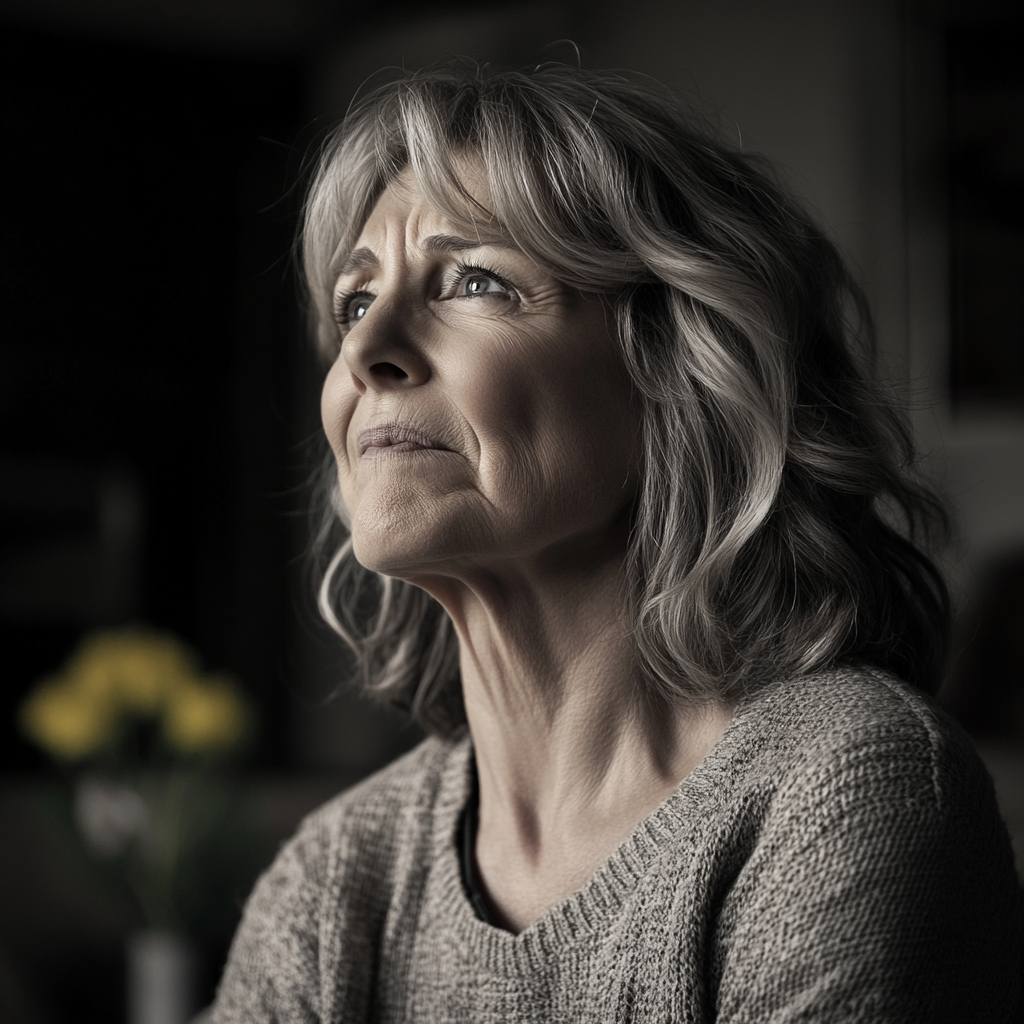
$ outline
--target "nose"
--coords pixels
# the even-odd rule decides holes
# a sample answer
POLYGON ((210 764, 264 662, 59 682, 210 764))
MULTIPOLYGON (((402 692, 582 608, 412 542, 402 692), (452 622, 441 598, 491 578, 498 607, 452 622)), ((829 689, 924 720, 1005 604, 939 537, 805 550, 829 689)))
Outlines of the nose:
POLYGON ((401 390, 418 386, 430 378, 430 366, 415 338, 410 318, 400 303, 390 302, 383 296, 379 296, 368 309, 363 319, 354 325, 342 342, 341 354, 352 376, 354 385, 359 392, 401 390))

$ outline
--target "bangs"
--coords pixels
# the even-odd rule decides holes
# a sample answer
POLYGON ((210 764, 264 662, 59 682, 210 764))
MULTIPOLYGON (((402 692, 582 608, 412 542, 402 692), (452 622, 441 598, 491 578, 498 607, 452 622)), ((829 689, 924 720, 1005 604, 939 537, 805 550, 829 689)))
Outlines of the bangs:
POLYGON ((581 94, 562 97, 558 103, 528 75, 510 74, 499 80, 412 76, 398 88, 386 86, 365 98, 353 109, 323 152, 305 210, 303 263, 317 319, 316 331, 322 353, 333 358, 337 346, 329 302, 339 268, 383 191, 407 168, 429 202, 449 219, 472 230, 480 224, 500 234, 568 286, 584 291, 609 293, 654 276, 620 228, 631 220, 624 211, 637 201, 622 154, 608 144, 608 120, 628 122, 632 114, 603 98, 581 94), (490 210, 468 191, 466 181, 478 168, 489 190, 490 210))

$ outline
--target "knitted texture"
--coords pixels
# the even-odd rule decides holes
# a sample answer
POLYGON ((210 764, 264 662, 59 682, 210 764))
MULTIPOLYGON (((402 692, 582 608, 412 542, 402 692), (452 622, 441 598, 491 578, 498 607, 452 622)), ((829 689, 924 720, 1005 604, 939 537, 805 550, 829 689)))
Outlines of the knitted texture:
POLYGON ((588 883, 516 936, 477 920, 461 882, 456 841, 459 814, 468 798, 470 743, 432 740, 310 815, 250 896, 220 987, 213 1017, 215 1024, 338 1022, 525 1022, 717 1022, 723 1024, 942 1022, 998 1024, 1011 1019, 1018 993, 1018 886, 1006 829, 1000 820, 990 779, 963 733, 925 698, 890 676, 870 670, 843 669, 775 682, 740 704, 732 723, 707 757, 629 837, 588 883))

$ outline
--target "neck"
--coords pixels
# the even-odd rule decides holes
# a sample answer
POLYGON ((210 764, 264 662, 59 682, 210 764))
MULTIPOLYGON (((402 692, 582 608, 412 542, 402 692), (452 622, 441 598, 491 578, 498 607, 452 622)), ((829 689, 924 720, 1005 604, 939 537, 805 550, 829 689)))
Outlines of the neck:
POLYGON ((532 804, 543 798, 554 778, 568 773, 593 780, 605 774, 610 751, 621 741, 639 712, 637 672, 621 584, 621 559, 594 562, 582 573, 577 565, 569 572, 516 565, 426 586, 452 617, 459 639, 463 695, 484 793, 494 788, 532 804))
POLYGON ((638 670, 621 583, 621 560, 559 578, 557 573, 543 580, 520 571, 427 586, 451 615, 459 635, 464 700, 476 756, 480 790, 478 858, 482 876, 505 922, 517 927, 530 922, 542 906, 516 903, 515 893, 502 898, 500 876, 513 863, 525 890, 537 885, 530 872, 544 875, 553 894, 577 888, 647 814, 654 810, 701 759, 726 726, 732 709, 687 712, 645 696, 638 670))

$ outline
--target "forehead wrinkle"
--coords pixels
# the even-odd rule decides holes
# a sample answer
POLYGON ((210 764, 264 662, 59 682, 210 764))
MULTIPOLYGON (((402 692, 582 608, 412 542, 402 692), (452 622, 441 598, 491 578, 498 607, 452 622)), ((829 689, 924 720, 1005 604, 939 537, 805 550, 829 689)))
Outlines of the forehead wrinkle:
MULTIPOLYGON (((517 252, 521 251, 514 243, 502 238, 488 238, 470 239, 448 234, 434 234, 425 238, 419 247, 422 251, 434 254, 460 253, 486 247, 502 248, 517 252)), ((336 265, 333 274, 335 280, 349 275, 366 268, 380 268, 380 258, 369 247, 363 246, 354 250, 336 265)))
POLYGON ((434 253, 461 252, 484 247, 491 247, 504 248, 519 251, 517 246, 506 239, 479 237, 475 240, 447 234, 437 234, 426 237, 420 246, 424 251, 434 253))
MULTIPOLYGON (((522 253, 521 248, 502 235, 480 230, 481 225, 472 217, 464 224, 475 233, 475 239, 441 231, 432 233, 421 239, 416 239, 425 226, 424 222, 436 217, 450 221, 450 215, 432 204, 422 192, 415 181, 404 181, 401 175, 388 185, 378 201, 378 205, 389 193, 401 203, 408 203, 403 229, 407 253, 417 248, 422 253, 437 254, 459 253, 486 247, 500 248, 522 253)), ((380 257, 370 246, 362 245, 343 256, 339 255, 331 264, 331 274, 335 282, 364 269, 378 269, 382 266, 380 257)), ((390 227, 385 224, 385 235, 391 235, 390 227)))

